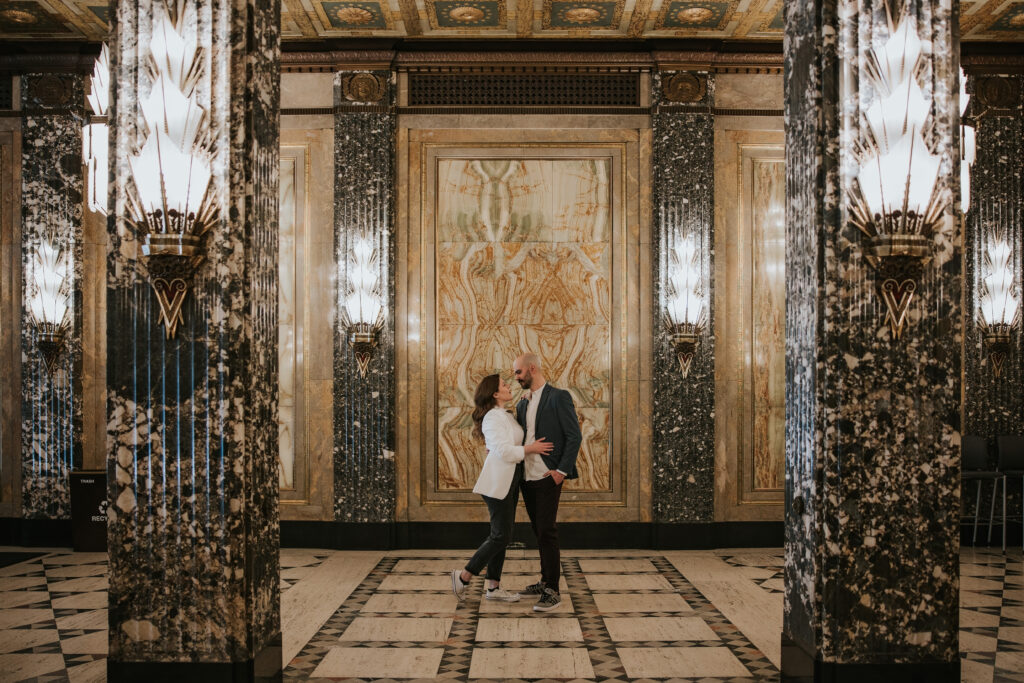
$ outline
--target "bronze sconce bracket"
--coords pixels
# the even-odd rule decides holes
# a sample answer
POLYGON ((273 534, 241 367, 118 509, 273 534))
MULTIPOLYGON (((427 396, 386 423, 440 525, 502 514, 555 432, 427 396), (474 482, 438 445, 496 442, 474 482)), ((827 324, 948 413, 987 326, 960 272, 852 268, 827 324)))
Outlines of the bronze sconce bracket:
POLYGON ((679 363, 681 372, 683 377, 688 377, 694 356, 699 343, 700 329, 698 325, 690 323, 680 323, 676 324, 669 324, 672 345, 679 363))
POLYGON ((1011 339, 1012 325, 1004 323, 1000 323, 987 326, 983 333, 983 339, 989 350, 989 356, 992 366, 993 373, 996 378, 1000 378, 1006 357, 1011 348, 1011 339))
POLYGON ((66 332, 64 328, 48 323, 41 323, 37 329, 37 338, 36 342, 45 367, 49 375, 53 375, 64 347, 66 332))
POLYGON ((377 338, 378 326, 367 323, 356 323, 348 326, 348 343, 355 355, 360 376, 365 377, 372 354, 377 345, 377 338))
POLYGON ((200 238, 194 235, 185 233, 150 233, 145 236, 142 246, 142 252, 150 275, 151 285, 156 295, 160 308, 160 322, 165 325, 166 339, 174 338, 179 324, 183 323, 182 307, 194 272, 199 251, 200 238))
POLYGON ((866 251, 866 259, 878 272, 880 279, 878 289, 886 308, 886 314, 882 325, 888 323, 895 339, 900 340, 907 321, 908 313, 922 274, 924 265, 931 259, 933 246, 930 238, 916 234, 895 234, 891 235, 878 235, 869 239, 866 251))

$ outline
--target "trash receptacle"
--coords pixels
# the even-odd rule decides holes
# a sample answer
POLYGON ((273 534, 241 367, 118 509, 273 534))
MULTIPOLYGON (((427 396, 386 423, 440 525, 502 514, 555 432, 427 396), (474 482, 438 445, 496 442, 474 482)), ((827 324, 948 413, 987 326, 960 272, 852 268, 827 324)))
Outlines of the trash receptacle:
POLYGON ((107 502, 106 471, 102 470, 80 470, 71 472, 71 506, 73 549, 77 552, 105 552, 107 548, 106 538, 107 524, 106 508, 107 502))

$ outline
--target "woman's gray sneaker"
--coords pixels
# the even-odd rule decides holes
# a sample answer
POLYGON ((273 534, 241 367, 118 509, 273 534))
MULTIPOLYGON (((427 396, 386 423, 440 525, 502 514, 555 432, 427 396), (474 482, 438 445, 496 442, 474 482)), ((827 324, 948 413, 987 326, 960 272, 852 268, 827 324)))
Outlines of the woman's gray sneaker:
POLYGON ((461 579, 461 569, 454 569, 451 573, 452 588, 453 592, 459 601, 464 600, 467 584, 463 583, 461 579))
POLYGON ((520 591, 519 592, 520 595, 541 595, 544 593, 545 585, 541 580, 536 583, 528 586, 520 591))
POLYGON ((544 593, 535 605, 534 604, 533 610, 539 612, 546 612, 557 608, 561 601, 560 595, 551 589, 545 588, 544 593))

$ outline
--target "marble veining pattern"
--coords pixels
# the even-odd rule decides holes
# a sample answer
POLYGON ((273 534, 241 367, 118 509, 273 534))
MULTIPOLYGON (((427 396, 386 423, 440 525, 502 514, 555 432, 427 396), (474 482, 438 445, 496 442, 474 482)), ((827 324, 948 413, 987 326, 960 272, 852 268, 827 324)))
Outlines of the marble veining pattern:
POLYGON ((83 101, 83 79, 80 75, 26 74, 22 79, 22 107, 38 113, 24 118, 22 132, 22 185, 21 189, 22 269, 25 279, 31 276, 30 263, 38 241, 56 227, 56 240, 71 252, 72 276, 67 330, 63 350, 52 374, 45 368, 36 343, 36 333, 27 315, 27 303, 23 298, 21 342, 22 364, 22 516, 27 518, 66 519, 70 517, 70 471, 82 464, 82 393, 81 389, 82 347, 81 343, 82 211, 81 125, 70 113, 46 114, 40 99, 44 90, 52 92, 55 83, 63 88, 64 106, 83 101))
MULTIPOLYGON (((277 429, 277 359, 278 53, 278 4, 198 2, 197 31, 210 42, 211 69, 200 89, 211 94, 212 134, 217 141, 213 185, 220 217, 203 240, 203 259, 194 278, 176 338, 166 340, 132 228, 123 221, 128 167, 112 162, 115 214, 109 218, 107 329, 121 331, 108 337, 108 438, 113 447, 108 459, 110 575, 110 658, 119 661, 246 661, 280 634, 278 546, 277 429)), ((150 39, 152 2, 117 2, 114 38, 111 46, 113 85, 112 159, 125 158, 132 142, 138 90, 151 87, 139 66, 139 47, 150 39)))
POLYGON ((785 384, 785 224, 784 220, 785 174, 784 163, 777 161, 763 161, 754 159, 752 167, 753 179, 752 270, 752 357, 753 428, 752 443, 753 490, 777 490, 783 487, 785 462, 784 437, 785 384))
MULTIPOLYGON (((711 111, 714 101, 714 74, 697 74, 707 80, 707 93, 699 105, 708 107, 707 113, 683 113, 657 110, 653 117, 653 212, 656 273, 655 286, 653 381, 652 450, 654 519, 661 522, 711 521, 713 517, 714 464, 714 310, 708 305, 707 319, 687 378, 683 378, 667 331, 663 323, 667 252, 676 237, 695 233, 701 246, 701 270, 706 301, 713 302, 714 244, 713 208, 714 186, 714 123, 711 111)), ((673 74, 667 72, 653 76, 653 95, 660 108, 668 104, 661 96, 661 83, 673 74)))
MULTIPOLYGON (((394 395, 395 387, 394 338, 394 177, 394 151, 397 116, 393 113, 346 111, 335 116, 335 189, 334 206, 335 252, 339 278, 343 277, 349 246, 359 230, 371 239, 381 255, 379 265, 382 276, 386 318, 365 377, 360 376, 353 351, 348 347, 347 334, 340 321, 336 322, 334 356, 334 461, 335 519, 345 522, 388 522, 394 519, 396 489, 394 451, 394 395)), ((352 75, 339 71, 335 76, 335 105, 355 106, 344 97, 343 79, 352 75)), ((395 97, 390 72, 377 72, 385 87, 384 102, 393 107, 395 97)))
POLYGON ((611 491, 611 222, 610 163, 608 159, 445 159, 438 161, 436 234, 437 340, 436 392, 438 417, 437 480, 438 490, 470 490, 474 484, 486 452, 472 438, 471 416, 475 386, 486 375, 499 371, 510 381, 510 362, 522 348, 540 354, 548 380, 572 393, 584 437, 578 460, 580 479, 567 484, 572 490, 611 491))
MULTIPOLYGON (((997 465, 994 437, 1003 434, 1024 434, 1024 394, 1021 390, 1024 374, 1024 338, 1018 325, 999 378, 994 375, 988 350, 978 323, 982 278, 987 274, 985 260, 987 237, 993 228, 998 228, 1014 248, 1013 268, 1019 293, 1024 277, 1024 241, 1022 234, 1024 219, 1024 103, 1018 100, 1016 106, 1005 112, 988 112, 977 119, 977 157, 971 171, 972 198, 965 222, 965 279, 968 305, 964 367, 964 433, 983 436, 990 440, 990 465, 997 465)), ((1007 514, 1020 516, 1020 487, 1010 486, 1007 514)), ((981 510, 989 510, 991 488, 983 485, 981 510)), ((963 497, 972 512, 975 498, 972 491, 963 497)), ((1017 81, 1017 88, 1024 86, 1021 76, 1007 76, 1017 81)), ((973 92, 976 81, 969 79, 969 86, 973 92)))
MULTIPOLYGON (((864 104, 852 85, 841 100, 837 64, 856 59, 867 42, 856 42, 884 25, 883 3, 842 1, 810 5, 786 4, 787 234, 787 452, 785 632, 815 656, 834 662, 873 662, 884 652, 886 661, 955 662, 958 584, 959 501, 960 311, 960 282, 960 250, 951 201, 945 223, 934 235, 935 253, 923 276, 909 330, 898 344, 880 325, 882 305, 875 291, 875 276, 863 259, 858 231, 847 223, 838 170, 847 153, 839 144, 839 115, 864 104), (840 17, 857 18, 848 25, 840 17)), ((912 0, 907 5, 933 50, 921 75, 936 101, 935 149, 942 159, 941 185, 947 192, 956 174, 955 151, 941 141, 953 139, 955 58, 949 5, 928 0, 912 0)))

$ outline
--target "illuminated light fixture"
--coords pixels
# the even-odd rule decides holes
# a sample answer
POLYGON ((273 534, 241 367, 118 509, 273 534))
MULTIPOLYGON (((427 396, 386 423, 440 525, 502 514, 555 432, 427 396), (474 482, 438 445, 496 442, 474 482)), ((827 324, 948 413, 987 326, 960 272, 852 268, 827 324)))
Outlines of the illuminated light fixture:
POLYGON ((71 252, 60 244, 53 234, 46 236, 33 246, 30 261, 30 271, 26 282, 28 311, 31 322, 36 332, 36 343, 48 373, 52 375, 64 348, 65 338, 70 321, 70 309, 72 262, 71 252))
POLYGON ((961 173, 961 203, 963 212, 966 213, 970 206, 971 194, 970 171, 976 159, 976 132, 974 126, 964 121, 970 99, 966 89, 967 77, 962 67, 959 72, 960 94, 960 129, 961 137, 960 141, 961 163, 960 167, 961 173))
POLYGON ((994 376, 1000 377, 1006 356, 1011 347, 1011 335, 1020 318, 1020 308, 1014 281, 1012 265, 1012 251, 1008 241, 1004 238, 993 237, 989 240, 986 255, 987 273, 983 280, 982 295, 980 301, 980 315, 984 340, 989 348, 994 376))
POLYGON ((109 109, 109 52, 105 43, 95 63, 91 79, 91 90, 87 99, 94 116, 101 120, 83 125, 83 156, 86 167, 88 202, 90 210, 107 215, 108 169, 108 125, 106 121, 109 109))
POLYGON ((700 256, 695 235, 691 234, 680 240, 670 250, 668 281, 666 289, 666 326, 671 336, 672 343, 683 377, 687 377, 699 342, 699 337, 705 323, 706 311, 704 296, 701 290, 700 256))
POLYGON ((377 336, 384 323, 384 306, 378 262, 378 254, 368 238, 358 235, 348 256, 347 286, 342 288, 340 309, 343 324, 347 327, 349 346, 353 349, 361 377, 365 376, 373 351, 377 344, 377 336))
POLYGON ((866 62, 866 80, 876 99, 862 114, 861 137, 857 144, 858 168, 849 189, 852 223, 867 236, 866 258, 882 277, 879 289, 886 308, 885 318, 895 339, 901 338, 923 266, 930 260, 933 250, 932 234, 944 215, 945 195, 937 186, 941 159, 928 148, 923 133, 932 105, 917 81, 924 47, 912 19, 900 12, 898 17, 887 1, 888 36, 868 51, 866 62))
POLYGON ((182 308, 191 278, 201 257, 201 237, 217 219, 211 191, 211 161, 213 152, 207 108, 200 102, 199 84, 204 77, 205 51, 195 33, 195 11, 186 0, 165 0, 155 6, 155 15, 146 68, 151 87, 149 94, 140 102, 145 128, 144 142, 128 159, 135 190, 128 197, 130 219, 142 235, 142 251, 160 307, 160 317, 168 338, 174 337, 179 324, 183 323, 182 308))

